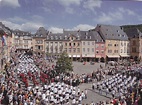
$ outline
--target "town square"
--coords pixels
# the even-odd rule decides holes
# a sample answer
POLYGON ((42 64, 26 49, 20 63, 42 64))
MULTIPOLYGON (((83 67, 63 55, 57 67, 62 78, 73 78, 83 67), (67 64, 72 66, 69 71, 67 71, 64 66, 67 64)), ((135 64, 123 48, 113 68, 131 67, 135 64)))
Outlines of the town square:
POLYGON ((142 23, 141 7, 142 3, 141 0, 130 1, 126 0, 121 1, 113 0, 39 0, 0 0, 0 75, 0 105, 142 105, 142 23))

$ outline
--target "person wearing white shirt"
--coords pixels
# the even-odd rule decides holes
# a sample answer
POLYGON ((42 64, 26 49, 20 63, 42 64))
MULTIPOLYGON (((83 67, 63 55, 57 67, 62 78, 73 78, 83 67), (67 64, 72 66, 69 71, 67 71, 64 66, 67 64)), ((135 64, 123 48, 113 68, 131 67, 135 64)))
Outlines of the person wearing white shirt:
POLYGON ((72 105, 76 105, 76 100, 75 97, 72 101, 72 105))
POLYGON ((44 92, 42 95, 42 99, 45 100, 46 96, 44 92))

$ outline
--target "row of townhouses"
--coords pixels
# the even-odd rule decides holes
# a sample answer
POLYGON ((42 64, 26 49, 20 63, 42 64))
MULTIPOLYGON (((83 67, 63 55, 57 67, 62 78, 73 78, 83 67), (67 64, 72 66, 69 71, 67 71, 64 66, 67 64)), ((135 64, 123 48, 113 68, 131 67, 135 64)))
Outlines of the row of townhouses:
POLYGON ((16 51, 20 51, 33 50, 34 53, 50 57, 57 57, 64 51, 68 53, 69 57, 73 59, 74 60, 80 60, 84 59, 90 61, 88 60, 93 60, 98 61, 107 59, 108 60, 117 60, 125 58, 133 57, 137 57, 141 58, 142 56, 142 34, 138 29, 134 28, 132 28, 124 32, 123 27, 110 25, 105 25, 99 24, 93 29, 91 29, 87 31, 80 31, 82 30, 75 31, 71 31, 63 30, 63 33, 52 33, 47 30, 43 27, 40 27, 34 35, 29 32, 22 31, 17 29, 18 30, 11 30, 3 24, 0 21, 0 31, 1 41, 0 48, 1 54, 0 52, 1 65, 2 65, 4 61, 9 60, 12 53, 16 48, 16 51), (5 44, 4 46, 4 42, 5 40, 5 44))

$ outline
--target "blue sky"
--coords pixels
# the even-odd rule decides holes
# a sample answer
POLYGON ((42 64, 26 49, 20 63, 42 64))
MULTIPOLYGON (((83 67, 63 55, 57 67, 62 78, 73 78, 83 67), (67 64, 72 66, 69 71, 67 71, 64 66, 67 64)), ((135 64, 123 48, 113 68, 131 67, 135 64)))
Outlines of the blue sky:
POLYGON ((108 1, 110 0, 0 0, 0 19, 4 24, 12 29, 18 29, 26 31, 29 31, 33 33, 40 27, 44 27, 48 30, 54 32, 62 32, 63 29, 70 30, 87 30, 93 28, 98 24, 122 25, 133 24, 142 24, 142 10, 141 8, 142 4, 141 0, 137 1, 121 0, 120 1, 114 0, 108 1))

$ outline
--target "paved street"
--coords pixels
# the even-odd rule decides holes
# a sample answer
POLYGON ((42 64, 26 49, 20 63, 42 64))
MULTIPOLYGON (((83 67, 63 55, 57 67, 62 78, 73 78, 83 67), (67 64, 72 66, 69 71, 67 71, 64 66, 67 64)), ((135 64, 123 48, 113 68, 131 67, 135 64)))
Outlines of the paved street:
POLYGON ((101 67, 99 66, 102 65, 104 67, 105 64, 103 63, 95 63, 94 65, 90 65, 89 61, 88 63, 87 61, 86 65, 82 65, 84 64, 81 62, 73 62, 73 67, 75 75, 76 74, 82 75, 80 74, 87 73, 85 74, 90 73, 92 73, 92 71, 96 70, 101 67))
MULTIPOLYGON (((92 101, 97 102, 105 100, 109 100, 110 99, 103 96, 100 96, 97 92, 96 90, 96 92, 90 88, 92 88, 92 83, 84 83, 80 85, 79 86, 81 90, 83 90, 87 89, 88 91, 88 96, 87 94, 88 98, 84 100, 83 99, 83 103, 88 104, 86 103, 91 103, 92 101)), ((98 69, 98 67, 99 69, 101 64, 104 68, 105 64, 103 63, 95 63, 95 65, 90 65, 89 61, 88 63, 87 61, 86 65, 82 65, 84 64, 80 62, 73 62, 74 69, 74 73, 77 74, 81 75, 82 74, 84 73, 89 74, 93 72, 93 71, 98 69)))

